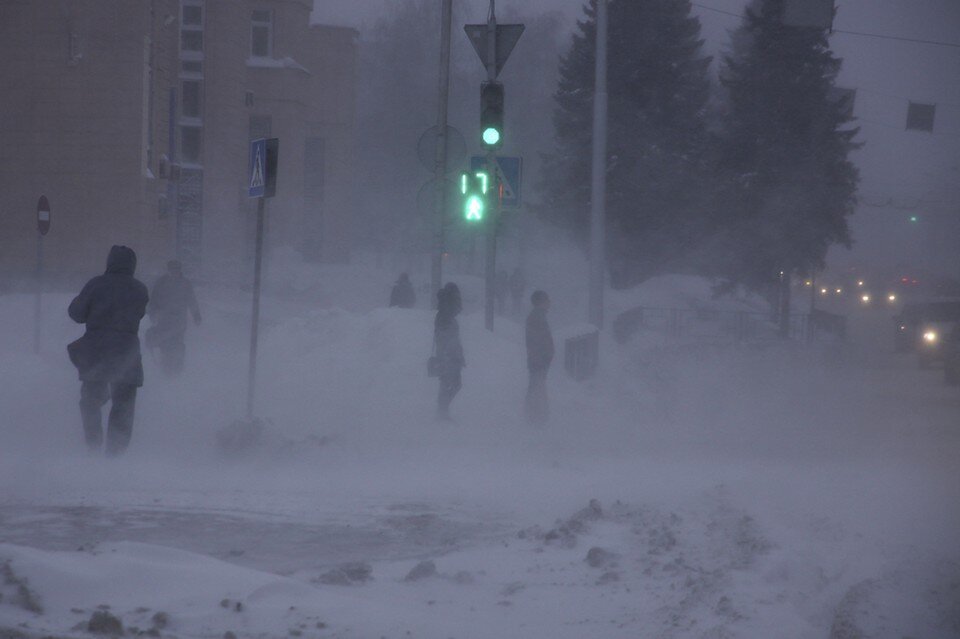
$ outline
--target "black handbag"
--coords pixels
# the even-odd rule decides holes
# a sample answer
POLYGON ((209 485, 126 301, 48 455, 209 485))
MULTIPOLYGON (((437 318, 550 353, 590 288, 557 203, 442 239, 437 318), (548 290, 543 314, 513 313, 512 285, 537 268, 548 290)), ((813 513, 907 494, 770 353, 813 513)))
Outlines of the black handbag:
POLYGON ((71 362, 81 374, 90 369, 94 363, 94 359, 90 344, 85 333, 83 336, 67 345, 67 352, 71 362))

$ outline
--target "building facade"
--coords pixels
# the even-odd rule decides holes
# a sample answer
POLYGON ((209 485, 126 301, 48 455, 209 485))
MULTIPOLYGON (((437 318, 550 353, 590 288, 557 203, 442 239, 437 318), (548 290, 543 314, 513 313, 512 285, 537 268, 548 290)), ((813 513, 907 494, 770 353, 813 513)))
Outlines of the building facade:
POLYGON ((7 143, 0 145, 0 276, 19 277, 35 269, 37 245, 36 201, 43 194, 51 201, 51 231, 44 239, 45 269, 68 278, 100 269, 110 244, 123 243, 137 250, 146 271, 157 271, 167 259, 179 258, 195 276, 228 281, 246 277, 252 251, 255 205, 247 196, 249 141, 260 136, 280 138, 277 196, 268 203, 268 245, 293 245, 310 260, 345 261, 348 257, 347 223, 353 207, 353 191, 356 31, 346 28, 310 24, 311 0, 5 0, 0 5, 0 138, 7 143))

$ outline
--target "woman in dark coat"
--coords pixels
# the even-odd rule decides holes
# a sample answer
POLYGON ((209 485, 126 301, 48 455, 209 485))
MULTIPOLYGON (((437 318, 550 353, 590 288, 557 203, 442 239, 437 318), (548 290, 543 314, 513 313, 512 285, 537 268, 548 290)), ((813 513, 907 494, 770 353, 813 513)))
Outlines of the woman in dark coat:
POLYGON ((439 386, 437 416, 439 420, 450 421, 449 406, 462 386, 461 373, 465 360, 459 334, 459 327, 456 317, 462 309, 461 295, 458 287, 452 283, 447 283, 438 293, 438 308, 435 319, 434 340, 439 376, 439 386))
POLYGON ((112 456, 126 450, 131 437, 137 388, 143 385, 143 373, 138 332, 148 301, 147 287, 134 277, 137 261, 135 252, 128 247, 115 245, 110 249, 105 273, 90 280, 69 306, 68 313, 71 319, 86 326, 86 332, 81 338, 68 346, 69 357, 77 368, 82 382, 80 407, 87 445, 93 450, 99 450, 103 442, 101 408, 109 398, 112 404, 108 422, 106 452, 112 456))

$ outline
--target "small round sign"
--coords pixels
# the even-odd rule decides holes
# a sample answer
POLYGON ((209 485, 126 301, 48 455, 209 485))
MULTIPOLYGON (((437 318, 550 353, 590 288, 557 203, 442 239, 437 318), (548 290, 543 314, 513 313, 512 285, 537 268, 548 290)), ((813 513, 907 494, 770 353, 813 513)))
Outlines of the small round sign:
POLYGON ((37 220, 39 233, 42 235, 46 235, 49 231, 51 219, 50 208, 49 203, 46 196, 42 195, 39 199, 37 206, 37 220))

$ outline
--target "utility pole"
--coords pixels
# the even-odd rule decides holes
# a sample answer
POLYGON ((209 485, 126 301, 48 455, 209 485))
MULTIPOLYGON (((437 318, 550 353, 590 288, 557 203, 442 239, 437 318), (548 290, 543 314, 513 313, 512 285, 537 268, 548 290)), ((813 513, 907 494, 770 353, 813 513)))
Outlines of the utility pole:
POLYGON ((431 304, 435 307, 437 300, 437 294, 442 285, 442 262, 445 243, 446 183, 445 177, 447 170, 447 134, 449 83, 450 48, 451 40, 452 0, 442 0, 441 23, 441 47, 439 77, 439 90, 435 171, 436 188, 435 201, 434 238, 431 271, 431 304))
MULTIPOLYGON (((488 198, 494 203, 490 208, 491 214, 487 219, 486 236, 485 283, 485 328, 489 331, 494 331, 496 270, 496 235, 500 214, 500 190, 496 166, 496 151, 491 145, 487 150, 487 171, 492 187, 488 192, 488 198)), ((485 62, 488 82, 495 82, 497 75, 497 25, 495 13, 495 0, 490 0, 489 12, 487 26, 487 58, 485 62)))
POLYGON ((605 273, 605 226, 607 119, 607 67, 608 13, 607 0, 597 0, 596 29, 595 82, 593 124, 590 248, 588 308, 588 321, 599 329, 603 327, 604 316, 603 312, 604 306, 603 300, 605 273))

